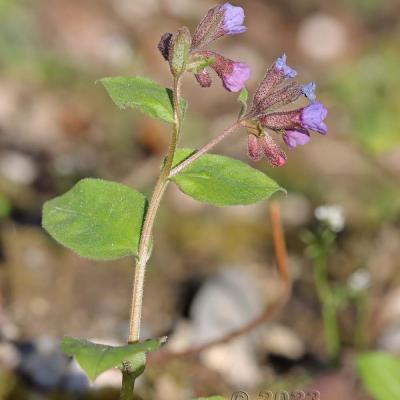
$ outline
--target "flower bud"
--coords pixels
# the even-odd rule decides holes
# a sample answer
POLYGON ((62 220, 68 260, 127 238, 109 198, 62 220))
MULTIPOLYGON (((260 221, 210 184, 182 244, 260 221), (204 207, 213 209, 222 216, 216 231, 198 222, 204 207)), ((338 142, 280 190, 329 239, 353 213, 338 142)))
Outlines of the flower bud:
POLYGON ((158 48, 164 59, 167 61, 169 60, 169 53, 171 41, 173 34, 169 32, 167 32, 163 34, 158 45, 158 48))
POLYGON ((191 36, 187 27, 183 27, 170 39, 169 56, 169 60, 170 68, 172 73, 175 77, 179 76, 186 71, 186 66, 190 55, 191 41, 191 36))
POLYGON ((252 134, 248 134, 248 154, 249 158, 253 161, 258 161, 262 158, 263 154, 263 149, 260 138, 252 134))
POLYGON ((287 157, 285 153, 273 140, 266 132, 262 138, 261 142, 265 156, 272 166, 277 167, 281 167, 286 164, 287 157))
POLYGON ((211 77, 210 77, 209 73, 205 70, 202 71, 194 75, 197 81, 200 85, 201 87, 206 88, 211 87, 212 83, 211 77))

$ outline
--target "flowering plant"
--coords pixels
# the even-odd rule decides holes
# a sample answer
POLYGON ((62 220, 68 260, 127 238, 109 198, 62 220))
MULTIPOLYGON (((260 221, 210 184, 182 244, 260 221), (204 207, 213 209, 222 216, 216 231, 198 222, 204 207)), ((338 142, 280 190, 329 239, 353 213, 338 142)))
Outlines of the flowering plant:
POLYGON ((174 33, 164 33, 157 48, 169 65, 173 81, 173 90, 162 87, 148 78, 138 77, 114 77, 101 80, 112 100, 121 108, 134 107, 151 116, 172 124, 170 145, 149 202, 144 195, 127 186, 98 179, 83 179, 65 194, 45 203, 43 210, 43 226, 52 237, 81 256, 96 260, 113 260, 127 255, 135 259, 135 267, 128 338, 126 346, 113 347, 65 336, 61 346, 63 351, 74 357, 92 380, 107 369, 118 367, 122 373, 121 399, 133 399, 134 380, 144 371, 147 352, 157 350, 166 338, 140 341, 140 328, 146 266, 151 256, 153 230, 158 209, 169 183, 174 182, 185 193, 195 199, 219 206, 251 204, 267 198, 282 188, 268 176, 240 161, 228 157, 207 153, 239 128, 247 129, 249 157, 256 162, 264 155, 272 166, 283 166, 286 162, 286 155, 268 132, 280 134, 289 149, 310 141, 310 130, 326 134, 327 128, 323 121, 327 113, 323 105, 316 101, 314 82, 303 86, 292 80, 298 73, 286 64, 286 55, 280 56, 269 69, 258 88, 248 110, 245 84, 252 72, 245 63, 232 60, 210 49, 211 44, 221 37, 245 32, 243 8, 226 3, 210 9, 192 35, 185 26, 174 33), (181 79, 184 73, 193 73, 201 88, 212 86, 211 69, 217 74, 226 90, 240 93, 241 111, 236 121, 199 150, 178 148, 182 124, 188 103, 181 97, 181 79), (294 103, 302 94, 309 99, 310 105, 293 110, 276 111, 275 109, 294 103))

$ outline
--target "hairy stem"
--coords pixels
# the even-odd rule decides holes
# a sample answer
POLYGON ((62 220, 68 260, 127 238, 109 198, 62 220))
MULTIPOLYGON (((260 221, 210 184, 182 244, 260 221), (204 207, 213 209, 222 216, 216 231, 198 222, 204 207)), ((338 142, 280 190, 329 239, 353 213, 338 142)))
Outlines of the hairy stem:
POLYGON ((128 371, 124 370, 122 373, 123 375, 121 391, 120 396, 120 400, 129 400, 133 399, 133 392, 135 380, 135 375, 128 372, 128 371))
POLYGON ((176 175, 191 164, 218 144, 224 139, 232 133, 240 126, 240 122, 238 121, 226 129, 220 134, 196 152, 191 156, 170 171, 169 178, 170 178, 176 175))
POLYGON ((168 179, 172 166, 181 124, 181 115, 179 103, 180 81, 178 77, 174 81, 173 99, 174 105, 174 125, 170 144, 167 156, 160 175, 155 186, 149 205, 143 227, 139 246, 138 259, 136 265, 132 303, 128 342, 133 343, 139 340, 140 334, 141 311, 142 307, 143 290, 145 271, 146 266, 149 256, 149 252, 152 234, 156 215, 163 195, 168 184, 168 179))
MULTIPOLYGON (((174 79, 173 101, 174 109, 174 122, 170 145, 167 156, 160 175, 155 185, 146 215, 142 231, 139 247, 138 256, 135 269, 131 306, 128 343, 134 343, 140 340, 140 333, 143 297, 145 272, 147 263, 149 256, 152 234, 156 215, 166 188, 168 184, 168 179, 172 166, 181 126, 181 113, 179 101, 180 95, 180 77, 174 79)), ((132 400, 135 377, 127 368, 123 372, 121 395, 121 400, 132 400)))

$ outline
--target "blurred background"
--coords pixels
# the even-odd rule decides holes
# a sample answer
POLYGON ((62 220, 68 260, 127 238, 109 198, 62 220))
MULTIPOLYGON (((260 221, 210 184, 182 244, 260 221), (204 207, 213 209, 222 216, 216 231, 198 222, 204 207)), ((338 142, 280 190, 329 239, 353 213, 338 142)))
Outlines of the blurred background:
MULTIPOLYGON (((393 355, 400 354, 400 3, 396 0, 264 0, 233 1, 246 9, 248 33, 214 43, 225 55, 252 65, 253 73, 248 89, 253 91, 266 69, 284 51, 291 66, 298 70, 300 81, 317 81, 319 98, 329 109, 327 138, 314 134, 310 144, 289 152, 287 166, 275 170, 261 160, 256 166, 288 189, 288 197, 278 195, 288 250, 288 261, 294 292, 281 312, 249 335, 211 349, 192 359, 152 363, 138 383, 138 392, 144 399, 177 400, 215 394, 230 396, 234 390, 245 390, 254 398, 269 398, 265 391, 320 390, 323 400, 372 399, 360 377, 360 357, 366 350, 379 350, 393 355)), ((0 0, 0 399, 116 399, 120 377, 117 371, 105 374, 91 387, 77 365, 56 350, 64 333, 109 343, 123 343, 127 337, 132 270, 131 259, 112 262, 95 262, 82 259, 55 243, 40 227, 43 202, 68 190, 82 177, 96 177, 123 182, 149 194, 169 139, 169 126, 134 111, 117 109, 96 79, 116 75, 146 75, 166 86, 171 86, 168 67, 156 49, 161 34, 186 24, 192 31, 213 2, 203 0, 0 0)), ((247 207, 213 208, 190 199, 171 184, 159 214, 153 257, 148 269, 144 303, 143 338, 169 335, 169 350, 180 350, 206 342, 250 321, 279 296, 279 280, 275 264, 268 201, 247 207)), ((184 125, 183 146, 199 147, 235 119, 239 109, 236 96, 223 90, 217 77, 211 89, 200 89, 191 75, 185 77, 183 92, 190 105, 184 125)), ((217 150, 246 161, 246 134, 233 136, 217 150)), ((378 398, 386 400, 400 399, 399 395, 378 398)))

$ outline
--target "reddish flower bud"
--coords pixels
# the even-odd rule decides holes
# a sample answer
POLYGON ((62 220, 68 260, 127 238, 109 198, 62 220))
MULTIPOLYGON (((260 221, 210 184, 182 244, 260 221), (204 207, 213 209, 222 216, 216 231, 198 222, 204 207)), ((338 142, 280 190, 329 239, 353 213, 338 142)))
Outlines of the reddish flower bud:
POLYGON ((253 161, 259 161, 262 157, 263 153, 263 149, 262 147, 260 138, 252 134, 248 134, 248 154, 249 158, 253 161))
POLYGON ((297 72, 293 69, 286 65, 286 55, 284 54, 275 61, 275 62, 268 70, 264 78, 256 91, 253 101, 254 108, 258 108, 258 106, 267 95, 275 88, 280 84, 287 78, 292 78, 296 76, 297 72))
POLYGON ((212 82, 211 76, 209 74, 206 70, 204 70, 200 72, 196 74, 195 73, 195 77, 200 86, 204 88, 207 88, 211 86, 212 82))
POLYGON ((295 82, 293 82, 279 90, 273 92, 268 96, 264 97, 254 109, 254 114, 264 113, 270 109, 284 106, 293 102, 297 100, 302 94, 302 86, 295 82))
POLYGON ((259 117, 259 120, 262 126, 269 129, 277 131, 288 130, 293 130, 301 127, 301 123, 300 119, 301 113, 301 109, 299 110, 288 111, 271 113, 259 117))
POLYGON ((266 157, 271 164, 276 167, 280 167, 286 164, 287 157, 285 153, 273 140, 269 135, 265 133, 265 134, 262 138, 262 145, 264 153, 266 157))

